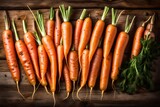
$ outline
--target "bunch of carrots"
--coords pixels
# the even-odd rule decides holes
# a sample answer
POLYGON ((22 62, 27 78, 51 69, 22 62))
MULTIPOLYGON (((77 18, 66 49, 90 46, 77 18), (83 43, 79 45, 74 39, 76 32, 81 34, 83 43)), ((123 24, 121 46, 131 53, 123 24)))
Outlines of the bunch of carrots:
MULTIPOLYGON (((67 9, 63 4, 55 11, 51 6, 49 18, 45 23, 43 15, 39 10, 35 13, 28 7, 30 11, 34 18, 34 27, 35 32, 33 33, 29 32, 25 23, 25 20, 22 21, 24 32, 24 41, 19 39, 15 23, 13 18, 12 22, 15 38, 15 43, 11 29, 10 31, 9 20, 5 11, 5 24, 6 28, 3 33, 2 37, 8 65, 13 78, 17 85, 17 89, 21 96, 25 99, 19 89, 20 72, 18 63, 18 59, 19 59, 27 77, 31 85, 33 85, 34 89, 32 96, 33 99, 36 90, 36 86, 37 80, 45 89, 48 94, 52 93, 54 101, 54 105, 56 104, 55 93, 57 89, 61 87, 61 78, 63 77, 65 81, 66 87, 66 100, 69 96, 71 92, 73 100, 74 98, 76 86, 77 85, 81 84, 77 90, 76 96, 80 101, 81 99, 79 95, 80 91, 84 86, 88 85, 90 89, 90 98, 91 100, 92 91, 97 81, 98 77, 100 77, 99 86, 101 93, 101 99, 103 99, 103 95, 108 86, 108 82, 111 77, 112 81, 112 86, 115 90, 114 81, 118 80, 119 69, 122 63, 125 50, 129 40, 129 32, 135 19, 135 15, 129 24, 129 16, 127 16, 124 31, 121 31, 118 35, 117 28, 117 24, 121 15, 122 15, 123 11, 121 11, 118 15, 116 10, 113 8, 111 9, 112 19, 112 23, 106 26, 105 20, 109 11, 109 7, 105 6, 100 20, 99 18, 93 28, 92 19, 87 13, 87 9, 83 9, 79 19, 76 20, 75 28, 74 29, 70 19, 72 12, 72 7, 69 5, 67 9), (50 88, 50 93, 48 90, 48 84, 50 88), (19 55, 17 60, 16 55, 19 55)), ((135 45, 132 49, 133 53, 134 51, 135 45)), ((138 32, 141 33, 141 31, 138 32)))

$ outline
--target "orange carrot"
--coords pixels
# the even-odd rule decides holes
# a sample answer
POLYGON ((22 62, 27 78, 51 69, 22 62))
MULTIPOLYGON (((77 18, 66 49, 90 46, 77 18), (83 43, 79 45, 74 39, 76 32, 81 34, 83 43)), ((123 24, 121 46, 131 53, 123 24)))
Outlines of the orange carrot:
POLYGON ((118 18, 116 13, 118 12, 113 9, 115 8, 112 8, 112 23, 107 26, 106 28, 104 40, 103 45, 103 57, 107 58, 110 52, 114 42, 117 32, 117 23, 123 11, 122 10, 118 16, 118 18))
POLYGON ((103 95, 105 90, 106 90, 108 86, 109 76, 111 68, 112 57, 112 53, 111 52, 107 58, 103 58, 101 70, 100 77, 100 83, 101 97, 101 101, 103 99, 103 95))
POLYGON ((146 20, 146 21, 142 23, 142 25, 137 28, 133 41, 133 43, 131 53, 131 58, 133 58, 133 57, 138 55, 140 53, 142 45, 141 44, 141 40, 143 36, 143 34, 145 30, 145 24, 149 21, 150 17, 146 20))
POLYGON ((89 56, 89 63, 90 63, 95 52, 98 46, 98 44, 102 35, 104 29, 105 23, 104 21, 107 15, 109 8, 106 6, 105 6, 101 19, 99 19, 96 23, 94 27, 90 41, 89 56))
POLYGON ((74 48, 77 52, 78 50, 78 49, 80 38, 82 28, 84 20, 84 18, 86 14, 86 9, 83 9, 83 10, 80 17, 76 22, 74 36, 74 42, 73 40, 74 44, 73 42, 74 46, 74 48))
POLYGON ((65 99, 67 99, 68 98, 71 91, 71 81, 69 75, 70 72, 66 64, 64 66, 63 73, 65 81, 66 87, 66 89, 67 95, 65 99))
POLYGON ((123 58, 125 49, 127 45, 129 40, 129 36, 128 33, 130 30, 132 25, 135 18, 135 15, 133 18, 130 24, 128 24, 128 20, 129 16, 127 16, 125 27, 125 31, 120 32, 116 41, 115 47, 114 50, 113 58, 112 69, 111 73, 112 85, 113 90, 114 88, 114 81, 117 80, 119 72, 119 69, 121 65, 123 58))
POLYGON ((68 6, 68 8, 66 11, 64 5, 60 5, 62 6, 59 6, 62 16, 64 22, 62 23, 61 27, 62 39, 63 37, 64 54, 66 62, 67 62, 67 56, 69 52, 72 42, 72 26, 71 22, 69 22, 71 14, 71 6, 68 6))
POLYGON ((37 46, 36 42, 34 38, 34 36, 31 32, 27 31, 25 20, 22 20, 24 33, 24 41, 26 45, 30 55, 34 68, 35 72, 36 75, 38 80, 40 81, 41 79, 39 67, 38 58, 37 46))
POLYGON ((47 20, 46 27, 46 31, 47 35, 51 36, 52 38, 53 40, 54 38, 54 33, 55 27, 55 23, 53 19, 54 19, 54 11, 52 6, 50 9, 50 11, 49 20, 47 20))
POLYGON ((13 19, 12 24, 14 30, 15 36, 16 41, 15 44, 16 51, 18 55, 18 59, 19 58, 22 65, 24 69, 26 75, 31 85, 33 85, 34 89, 32 96, 32 100, 35 93, 36 78, 34 72, 35 74, 32 62, 27 48, 25 44, 22 40, 20 40, 16 29, 14 20, 13 19))
POLYGON ((79 96, 79 94, 80 90, 84 87, 87 81, 89 73, 89 66, 90 68, 89 61, 89 53, 88 46, 85 47, 87 48, 83 51, 82 56, 82 64, 81 62, 82 66, 81 64, 82 69, 81 80, 79 89, 77 91, 77 97, 80 101, 81 100, 79 96))
POLYGON ((57 48, 60 44, 61 38, 61 18, 59 16, 59 10, 56 10, 56 16, 55 27, 54 40, 55 45, 57 48))
POLYGON ((9 69, 13 79, 16 83, 17 88, 18 92, 22 97, 24 99, 25 99, 21 92, 20 91, 19 87, 20 75, 20 71, 16 55, 15 47, 14 42, 12 31, 10 29, 9 22, 6 11, 3 13, 5 14, 4 19, 5 25, 5 29, 2 34, 2 38, 4 50, 5 51, 6 59, 9 69))

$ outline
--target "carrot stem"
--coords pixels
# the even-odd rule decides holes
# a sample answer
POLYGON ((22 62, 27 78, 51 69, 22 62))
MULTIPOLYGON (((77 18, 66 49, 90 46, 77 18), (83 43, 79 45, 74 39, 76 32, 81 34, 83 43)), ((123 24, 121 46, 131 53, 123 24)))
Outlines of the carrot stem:
POLYGON ((16 84, 18 92, 24 100, 25 98, 21 92, 20 91, 19 87, 19 83, 20 82, 16 81, 16 84))
POLYGON ((124 11, 124 10, 121 11, 117 17, 117 10, 114 10, 114 8, 112 8, 112 25, 115 25, 116 26, 121 15, 124 11))
POLYGON ((19 38, 16 28, 14 20, 12 20, 12 24, 15 35, 16 42, 17 40, 18 42, 19 38))
POLYGON ((151 16, 146 20, 146 21, 142 23, 143 28, 144 27, 146 23, 150 20, 151 16))
POLYGON ((102 20, 104 21, 106 17, 109 10, 109 7, 105 6, 104 9, 101 19, 102 20))
POLYGON ((133 22, 135 18, 135 16, 133 17, 131 22, 132 23, 128 24, 129 15, 127 15, 125 26, 125 31, 127 34, 130 30, 132 26, 133 22))
POLYGON ((27 33, 27 30, 25 20, 22 20, 23 29, 24 33, 27 33))
POLYGON ((64 5, 60 5, 62 6, 59 6, 60 12, 61 10, 62 17, 64 22, 68 22, 70 20, 71 12, 72 9, 71 6, 68 6, 68 10, 67 8, 66 11, 64 5))
POLYGON ((52 20, 53 20, 54 16, 54 12, 53 7, 50 8, 50 12, 49 19, 52 20))
POLYGON ((5 26, 5 30, 9 30, 10 28, 8 18, 7 13, 8 12, 4 11, 4 18, 5 26))
POLYGON ((79 19, 83 20, 86 15, 86 9, 83 9, 83 10, 81 14, 79 19))
POLYGON ((34 35, 35 37, 38 44, 38 45, 42 45, 42 43, 38 34, 36 30, 34 33, 34 35))

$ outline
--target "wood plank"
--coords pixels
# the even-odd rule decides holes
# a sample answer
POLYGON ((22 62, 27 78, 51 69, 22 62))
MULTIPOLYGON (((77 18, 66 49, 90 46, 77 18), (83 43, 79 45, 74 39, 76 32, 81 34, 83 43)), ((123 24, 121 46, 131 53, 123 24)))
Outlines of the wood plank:
POLYGON ((111 0, 113 1, 105 0, 42 0, 25 0, 21 1, 23 0, 1 0, 0 3, 0 8, 1 10, 6 9, 27 9, 26 5, 28 5, 32 8, 36 9, 40 8, 42 9, 46 8, 50 8, 52 5, 55 8, 62 4, 74 6, 72 7, 77 8, 103 8, 104 6, 108 6, 116 8, 134 9, 146 9, 148 8, 153 9, 160 8, 160 1, 158 0, 150 1, 152 0, 138 0, 138 2, 134 0, 111 0))

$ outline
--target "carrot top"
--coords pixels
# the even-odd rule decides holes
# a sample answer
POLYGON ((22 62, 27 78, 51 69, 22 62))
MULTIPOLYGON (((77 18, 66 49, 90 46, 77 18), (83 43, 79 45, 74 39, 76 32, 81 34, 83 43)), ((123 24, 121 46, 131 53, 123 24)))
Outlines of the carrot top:
POLYGON ((82 13, 81 14, 79 19, 82 19, 83 20, 86 15, 86 9, 83 9, 82 13))
POLYGON ((104 9, 101 19, 102 20, 104 21, 106 17, 109 10, 109 7, 105 6, 104 9))
POLYGON ((62 6, 59 6, 60 12, 61 10, 62 17, 64 22, 68 22, 70 20, 71 12, 72 9, 71 6, 68 6, 68 10, 67 8, 66 11, 64 5, 60 5, 62 6))
POLYGON ((132 26, 133 22, 135 18, 135 16, 133 17, 131 23, 128 24, 129 15, 127 15, 125 26, 125 31, 127 34, 130 30, 132 26))
POLYGON ((16 28, 14 20, 12 20, 12 24, 15 35, 16 42, 17 40, 18 42, 19 38, 16 28))
POLYGON ((27 33, 26 23, 25 20, 22 20, 23 29, 24 33, 27 33))
POLYGON ((53 20, 54 16, 54 12, 53 7, 50 8, 50 12, 49 19, 52 20, 53 20))
POLYGON ((114 8, 112 8, 112 25, 117 25, 117 23, 121 15, 124 11, 124 10, 121 11, 117 17, 117 10, 114 10, 114 8))
POLYGON ((146 23, 150 20, 151 16, 147 19, 147 20, 142 23, 143 28, 144 27, 146 23))
POLYGON ((38 44, 38 45, 42 45, 42 43, 38 34, 36 30, 34 33, 34 36, 38 44))
POLYGON ((4 20, 5 26, 5 30, 9 30, 10 29, 10 25, 7 13, 8 12, 4 11, 4 20))

